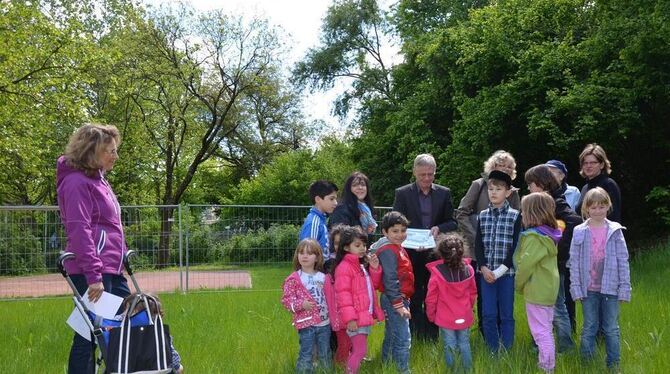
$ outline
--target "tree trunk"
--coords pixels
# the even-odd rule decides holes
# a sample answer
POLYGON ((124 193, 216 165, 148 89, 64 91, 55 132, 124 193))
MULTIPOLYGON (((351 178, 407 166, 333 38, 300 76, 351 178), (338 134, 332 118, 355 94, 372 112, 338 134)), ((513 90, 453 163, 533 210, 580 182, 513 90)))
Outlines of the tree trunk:
POLYGON ((162 207, 160 212, 161 220, 161 227, 159 240, 158 259, 156 267, 160 269, 169 266, 171 236, 173 220, 174 207, 162 207))

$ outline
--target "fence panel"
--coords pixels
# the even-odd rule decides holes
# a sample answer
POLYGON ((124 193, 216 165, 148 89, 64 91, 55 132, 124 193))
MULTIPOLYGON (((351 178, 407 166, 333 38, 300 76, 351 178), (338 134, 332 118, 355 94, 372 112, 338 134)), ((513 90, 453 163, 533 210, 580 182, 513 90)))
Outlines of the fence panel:
MULTIPOLYGON (((140 287, 146 291, 159 292, 217 290, 251 288, 251 272, 258 267, 285 267, 290 262, 297 243, 299 230, 309 210, 310 206, 228 205, 209 205, 153 206, 122 206, 122 220, 128 248, 136 251, 138 255, 133 262, 140 287)), ((65 249, 67 240, 59 215, 58 208, 54 206, 0 206, 0 298, 62 295, 70 292, 65 282, 57 272, 55 262, 59 252, 65 249)), ((377 207, 374 215, 379 218, 391 208, 377 207)), ((275 279, 266 284, 275 285, 275 279)))

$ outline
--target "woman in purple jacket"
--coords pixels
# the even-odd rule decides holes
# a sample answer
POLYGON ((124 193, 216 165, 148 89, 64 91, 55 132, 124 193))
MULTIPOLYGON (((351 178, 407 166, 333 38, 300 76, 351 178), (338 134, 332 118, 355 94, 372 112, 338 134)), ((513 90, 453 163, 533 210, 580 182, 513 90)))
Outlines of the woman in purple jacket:
MULTIPOLYGON (((117 149, 120 143, 120 134, 116 127, 107 125, 87 124, 78 129, 71 137, 64 153, 57 161, 57 194, 61 220, 64 224, 67 237, 67 245, 66 250, 75 254, 75 259, 65 263, 65 267, 80 294, 84 294, 88 288, 89 301, 96 302, 105 290, 122 298, 130 294, 127 282, 122 273, 123 265, 123 255, 126 249, 118 201, 111 187, 105 178, 105 174, 112 169, 118 157, 117 149)), ((75 333, 69 359, 68 373, 91 373, 93 363, 90 342, 75 333)))

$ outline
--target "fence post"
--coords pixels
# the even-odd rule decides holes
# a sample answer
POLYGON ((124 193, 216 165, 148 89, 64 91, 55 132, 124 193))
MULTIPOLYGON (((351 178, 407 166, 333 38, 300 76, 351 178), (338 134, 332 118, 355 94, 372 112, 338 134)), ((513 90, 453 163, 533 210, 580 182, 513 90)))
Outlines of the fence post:
POLYGON ((188 211, 187 214, 188 220, 186 225, 185 254, 185 276, 186 278, 185 283, 185 287, 186 287, 184 291, 185 293, 189 291, 189 257, 190 259, 189 249, 190 245, 189 241, 190 235, 190 226, 191 208, 191 204, 187 204, 188 211))
POLYGON ((182 233, 182 206, 180 203, 178 206, 178 217, 179 221, 178 225, 179 235, 179 266, 180 286, 180 290, 183 294, 184 292, 183 284, 182 269, 182 258, 183 254, 182 249, 182 242, 183 238, 182 233))

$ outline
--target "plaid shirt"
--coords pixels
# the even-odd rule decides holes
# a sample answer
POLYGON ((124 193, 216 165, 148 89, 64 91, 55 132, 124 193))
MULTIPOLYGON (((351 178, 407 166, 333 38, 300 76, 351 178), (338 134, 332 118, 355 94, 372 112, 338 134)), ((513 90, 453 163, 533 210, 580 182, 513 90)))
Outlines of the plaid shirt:
MULTIPOLYGON (((489 269, 494 270, 500 266, 514 249, 513 247, 516 242, 515 233, 515 225, 520 215, 519 211, 510 207, 509 203, 506 200, 501 208, 496 208, 489 204, 489 208, 480 212, 479 217, 479 228, 484 249, 485 264, 488 264, 489 269)), ((511 266, 507 274, 514 275, 514 270, 511 266)))

